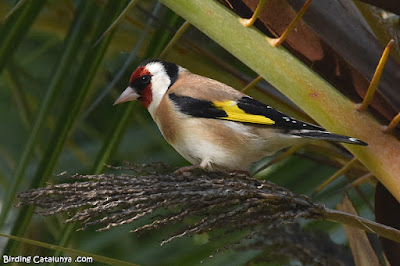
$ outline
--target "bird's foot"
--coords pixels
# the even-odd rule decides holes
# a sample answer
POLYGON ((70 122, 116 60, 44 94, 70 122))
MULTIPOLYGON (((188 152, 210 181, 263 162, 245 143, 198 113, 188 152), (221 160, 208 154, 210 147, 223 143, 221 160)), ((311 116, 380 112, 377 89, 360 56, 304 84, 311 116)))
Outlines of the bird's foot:
POLYGON ((230 173, 243 175, 247 175, 248 176, 249 175, 249 171, 243 170, 233 170, 231 171, 230 172, 230 173))
POLYGON ((199 164, 196 164, 194 165, 182 167, 174 171, 173 175, 178 175, 191 176, 192 174, 191 172, 194 170, 202 168, 199 164))
POLYGON ((228 172, 231 176, 233 176, 237 178, 242 178, 246 179, 250 177, 250 175, 249 171, 241 170, 232 170, 228 172))

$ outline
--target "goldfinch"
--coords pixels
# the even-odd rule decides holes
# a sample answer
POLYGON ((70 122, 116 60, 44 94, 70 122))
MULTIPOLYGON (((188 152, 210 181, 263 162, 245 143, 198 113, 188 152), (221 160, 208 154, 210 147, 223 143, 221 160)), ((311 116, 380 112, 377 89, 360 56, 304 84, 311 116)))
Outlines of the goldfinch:
POLYGON ((144 61, 131 75, 129 85, 113 105, 137 99, 147 109, 167 142, 188 161, 193 164, 209 170, 217 169, 247 171, 253 163, 282 149, 312 139, 316 139, 362 145, 368 144, 355 138, 330 133, 320 127, 294 119, 242 93, 227 85, 212 79, 197 75, 184 68, 173 63, 155 59, 144 61))

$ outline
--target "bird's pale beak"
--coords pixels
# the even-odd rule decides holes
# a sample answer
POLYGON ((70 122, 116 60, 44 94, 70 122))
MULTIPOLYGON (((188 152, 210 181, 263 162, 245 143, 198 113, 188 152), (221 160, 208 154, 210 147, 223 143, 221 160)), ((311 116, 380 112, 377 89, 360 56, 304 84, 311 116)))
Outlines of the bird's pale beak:
POLYGON ((141 96, 133 90, 129 85, 118 98, 114 103, 113 105, 116 105, 125 102, 135 100, 139 97, 141 96))

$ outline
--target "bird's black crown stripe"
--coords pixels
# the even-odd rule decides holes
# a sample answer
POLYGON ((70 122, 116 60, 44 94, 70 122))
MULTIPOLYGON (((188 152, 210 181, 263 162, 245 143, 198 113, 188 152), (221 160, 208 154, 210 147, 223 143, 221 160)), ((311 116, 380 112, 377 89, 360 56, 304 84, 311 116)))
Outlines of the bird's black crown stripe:
POLYGON ((209 118, 219 118, 228 116, 225 111, 218 109, 209 101, 196 99, 188 96, 184 96, 178 95, 174 93, 170 93, 169 97, 175 104, 179 108, 182 113, 192 116, 196 117, 209 118))
POLYGON ((145 61, 139 66, 144 66, 152 62, 157 62, 161 63, 164 67, 166 71, 168 76, 170 77, 171 83, 169 86, 170 87, 175 83, 178 77, 178 72, 179 70, 178 65, 168 62, 157 59, 149 59, 145 61))

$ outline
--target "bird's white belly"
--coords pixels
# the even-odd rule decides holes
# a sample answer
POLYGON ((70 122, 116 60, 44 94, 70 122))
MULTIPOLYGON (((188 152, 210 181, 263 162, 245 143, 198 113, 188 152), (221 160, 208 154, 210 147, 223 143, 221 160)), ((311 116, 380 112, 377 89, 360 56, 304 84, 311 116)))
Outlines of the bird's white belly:
POLYGON ((229 134, 243 134, 243 139, 230 145, 226 145, 225 140, 231 137, 228 135, 220 135, 211 133, 210 130, 199 130, 199 124, 192 125, 186 120, 185 130, 187 131, 171 144, 184 158, 193 164, 197 164, 204 168, 211 170, 215 169, 238 170, 248 170, 252 163, 268 155, 264 148, 264 140, 246 131, 246 128, 240 124, 229 121, 219 121, 229 128, 229 134))
POLYGON ((200 140, 184 139, 171 145, 187 160, 191 163, 200 165, 202 167, 210 170, 223 168, 226 169, 247 169, 247 167, 237 167, 238 160, 237 155, 226 149, 220 146, 205 140, 200 140))
POLYGON ((157 123, 166 140, 173 146, 175 150, 191 163, 210 170, 222 169, 229 170, 249 170, 251 164, 288 146, 295 144, 299 138, 287 137, 280 134, 264 134, 254 131, 253 127, 239 123, 230 121, 205 119, 199 118, 191 118, 183 117, 176 126, 180 129, 175 131, 176 135, 173 139, 168 139, 164 133, 159 123, 157 123), (215 130, 218 126, 219 130, 215 130))

